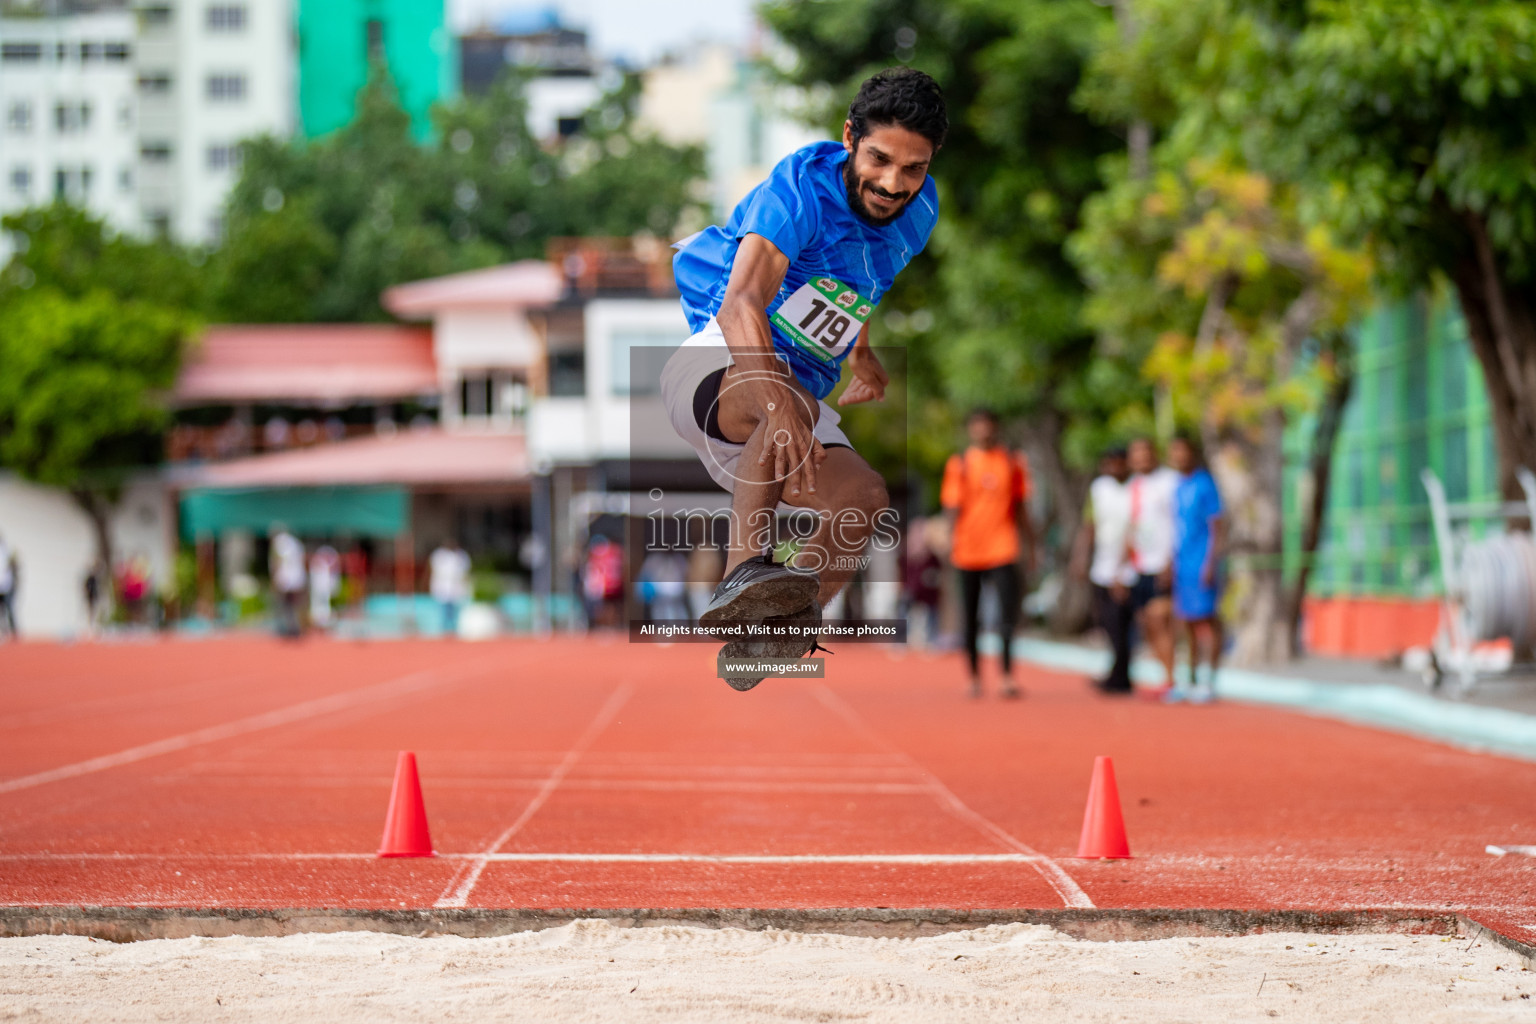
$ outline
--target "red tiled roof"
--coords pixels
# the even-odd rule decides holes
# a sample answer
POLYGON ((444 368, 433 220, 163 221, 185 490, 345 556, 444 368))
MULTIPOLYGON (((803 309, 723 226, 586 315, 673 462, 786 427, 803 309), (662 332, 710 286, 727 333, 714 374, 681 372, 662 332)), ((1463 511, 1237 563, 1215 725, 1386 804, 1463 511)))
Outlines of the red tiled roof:
POLYGON ((395 400, 436 392, 439 386, 431 329, 417 326, 338 324, 304 324, 296 325, 222 325, 210 327, 187 360, 173 394, 179 404, 242 402, 307 402, 330 403, 366 400, 395 400))
POLYGON ((443 430, 444 428, 405 428, 392 435, 377 435, 245 458, 201 467, 187 475, 186 486, 197 488, 338 486, 394 484, 416 486, 512 483, 528 479, 532 475, 523 434, 443 430))
POLYGON ((384 307, 395 315, 404 318, 425 318, 445 308, 493 308, 504 309, 548 306, 559 299, 563 286, 560 274, 546 261, 524 260, 513 263, 398 285, 385 291, 381 300, 384 307))

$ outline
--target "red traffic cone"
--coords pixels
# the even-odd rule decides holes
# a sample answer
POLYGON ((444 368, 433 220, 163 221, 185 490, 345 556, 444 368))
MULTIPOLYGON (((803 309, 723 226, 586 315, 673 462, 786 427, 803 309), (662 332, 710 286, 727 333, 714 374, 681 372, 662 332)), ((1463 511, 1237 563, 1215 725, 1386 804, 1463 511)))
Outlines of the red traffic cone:
POLYGON ((1095 762, 1077 857, 1089 859, 1127 859, 1131 857, 1111 757, 1097 756, 1095 762))
POLYGON ((432 847, 414 752, 400 751, 378 857, 435 857, 432 847))

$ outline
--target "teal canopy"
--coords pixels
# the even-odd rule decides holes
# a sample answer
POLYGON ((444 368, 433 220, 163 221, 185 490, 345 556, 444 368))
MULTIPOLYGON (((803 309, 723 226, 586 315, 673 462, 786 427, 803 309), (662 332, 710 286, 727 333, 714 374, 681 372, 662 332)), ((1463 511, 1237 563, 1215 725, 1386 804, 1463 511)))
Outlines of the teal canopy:
POLYGON ((394 537, 408 531, 410 522, 409 491, 400 487, 298 487, 280 488, 212 489, 191 491, 183 495, 179 504, 182 539, 190 541, 235 529, 264 534, 278 522, 300 535, 333 535, 345 533, 372 537, 394 537))

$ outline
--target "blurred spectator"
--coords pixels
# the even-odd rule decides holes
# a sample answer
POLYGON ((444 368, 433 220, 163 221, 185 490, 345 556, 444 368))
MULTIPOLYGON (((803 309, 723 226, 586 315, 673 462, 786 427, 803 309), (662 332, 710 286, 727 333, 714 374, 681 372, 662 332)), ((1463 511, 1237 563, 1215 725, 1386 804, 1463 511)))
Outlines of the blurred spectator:
POLYGON ((714 590, 724 571, 724 560, 718 548, 707 542, 696 545, 688 557, 686 593, 692 620, 697 623, 699 616, 708 606, 712 599, 714 590))
POLYGON ((107 575, 101 563, 97 561, 92 563, 82 581, 83 592, 87 613, 86 635, 90 637, 96 637, 105 617, 106 608, 103 599, 103 584, 107 575))
POLYGON ((642 564, 640 575, 648 620, 663 620, 686 621, 691 619, 685 597, 686 586, 685 581, 689 570, 688 561, 681 553, 668 549, 652 551, 642 564))
POLYGON ((278 449, 286 447, 289 442, 291 433, 290 426, 287 420, 280 416, 274 416, 265 423, 263 430, 263 442, 265 447, 269 449, 278 449))
POLYGON ((1109 676, 1094 683, 1104 693, 1127 694, 1133 690, 1130 677, 1131 649, 1135 613, 1131 600, 1131 588, 1138 578, 1127 557, 1127 544, 1131 520, 1127 454, 1123 448, 1112 448, 1101 456, 1098 476, 1092 481, 1073 552, 1072 571, 1080 578, 1086 577, 1092 586, 1095 616, 1105 632, 1114 657, 1109 676))
POLYGON ((310 619, 312 624, 321 628, 328 628, 332 620, 332 610, 331 601, 339 587, 340 579, 340 556, 334 548, 327 544, 323 544, 311 555, 309 563, 310 619))
POLYGON ((1127 450, 1132 474, 1129 484, 1130 504, 1129 558, 1138 578, 1132 589, 1132 603, 1148 643, 1165 670, 1165 682, 1152 695, 1165 695, 1171 687, 1174 677, 1174 639, 1172 617, 1172 589, 1175 524, 1175 496, 1181 477, 1175 470, 1160 465, 1157 448, 1151 439, 1143 437, 1133 441, 1127 450))
POLYGON ((295 439, 299 445, 311 445, 320 438, 320 427, 313 419, 305 418, 297 423, 294 432, 295 439))
POLYGON ((976 409, 967 418, 966 429, 970 443, 965 451, 948 459, 943 480, 941 502, 952 521, 950 559, 959 576, 964 618, 964 636, 972 697, 981 696, 978 648, 982 587, 992 589, 998 608, 1002 675, 1001 695, 1007 699, 1021 695, 1013 679, 1011 643, 1020 610, 1019 562, 1022 554, 1026 571, 1034 570, 1034 534, 1027 507, 1030 485, 1028 469, 1022 453, 1010 452, 1003 443, 997 415, 988 409, 976 409))
POLYGON ((343 571, 347 586, 347 598, 351 607, 361 608, 366 600, 368 585, 368 561, 367 554, 360 542, 353 541, 347 548, 343 558, 343 571))
POLYGON ((623 596, 623 551, 605 536, 600 534, 590 541, 582 573, 582 592, 585 599, 589 628, 609 628, 617 625, 618 606, 623 596))
MULTIPOLYGON (((1225 544, 1224 507, 1217 485, 1206 467, 1199 446, 1190 438, 1178 437, 1171 443, 1169 453, 1171 466, 1181 477, 1176 493, 1176 530, 1173 581, 1173 612, 1188 643, 1191 672, 1188 700, 1197 703, 1206 703, 1214 697, 1214 678, 1219 665, 1224 636, 1219 611, 1221 584, 1220 564, 1225 544)), ((1176 689, 1168 697, 1178 699, 1185 695, 1176 689)))
POLYGON ((297 638, 303 633, 300 618, 301 603, 306 586, 305 551, 303 544, 280 524, 275 524, 272 529, 269 556, 269 569, 277 605, 279 636, 297 638))
POLYGON ((934 648, 938 637, 943 571, 938 534, 942 531, 932 528, 939 523, 933 520, 920 518, 913 520, 907 535, 907 556, 905 565, 906 615, 909 631, 909 643, 924 649, 934 648))
POLYGON ((471 565, 470 557, 455 540, 449 539, 440 544, 429 556, 429 592, 442 610, 443 629, 451 636, 457 634, 459 610, 471 595, 469 589, 471 565))
POLYGON ((149 596, 150 576, 150 567, 147 558, 141 553, 137 553, 124 562, 119 571, 118 589, 123 602, 126 621, 133 624, 140 624, 147 621, 147 601, 149 596))
POLYGON ((326 440, 330 442, 335 442, 344 439, 346 434, 346 427, 344 421, 336 415, 331 415, 325 419, 323 427, 326 440))
POLYGON ((18 588, 19 566, 15 554, 2 537, 0 537, 0 625, 5 629, 5 636, 10 640, 18 637, 15 613, 15 605, 18 588))

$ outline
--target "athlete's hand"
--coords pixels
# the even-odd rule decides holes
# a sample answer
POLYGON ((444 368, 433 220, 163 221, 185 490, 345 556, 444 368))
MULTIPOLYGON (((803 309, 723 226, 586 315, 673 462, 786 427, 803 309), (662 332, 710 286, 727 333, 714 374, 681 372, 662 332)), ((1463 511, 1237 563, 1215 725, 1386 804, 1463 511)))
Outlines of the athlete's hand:
POLYGON ((759 376, 752 383, 758 407, 764 410, 764 444, 758 460, 759 466, 772 466, 772 479, 783 481, 784 497, 794 499, 816 491, 816 472, 827 455, 814 436, 810 410, 803 396, 781 377, 759 376))
POLYGON ((884 400, 889 375, 869 345, 867 336, 862 336, 849 352, 847 364, 853 376, 837 404, 841 406, 884 400))

